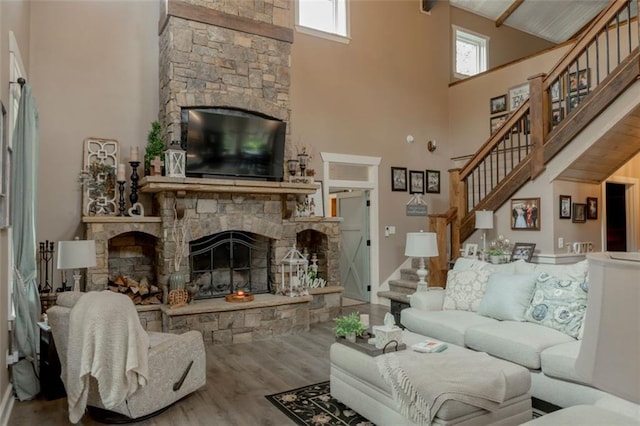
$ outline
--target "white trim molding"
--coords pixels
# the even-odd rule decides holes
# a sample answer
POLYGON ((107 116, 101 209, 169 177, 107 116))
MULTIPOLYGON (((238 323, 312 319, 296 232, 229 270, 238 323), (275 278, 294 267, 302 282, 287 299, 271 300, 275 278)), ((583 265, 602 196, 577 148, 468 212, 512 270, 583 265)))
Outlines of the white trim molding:
POLYGON ((323 152, 320 153, 323 163, 323 178, 325 183, 323 187, 324 212, 329 212, 329 198, 330 188, 347 188, 368 190, 370 203, 369 214, 369 228, 370 250, 369 264, 371 293, 369 302, 373 304, 379 303, 379 299, 376 293, 380 290, 379 275, 379 195, 378 170, 381 161, 381 157, 365 156, 323 152), (367 167, 367 180, 344 180, 332 179, 330 174, 331 164, 357 165, 367 167))

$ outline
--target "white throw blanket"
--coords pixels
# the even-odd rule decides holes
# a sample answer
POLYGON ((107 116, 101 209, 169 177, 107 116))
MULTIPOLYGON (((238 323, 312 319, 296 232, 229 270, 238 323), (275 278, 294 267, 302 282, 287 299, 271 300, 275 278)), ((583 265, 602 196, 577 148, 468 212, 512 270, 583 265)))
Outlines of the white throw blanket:
POLYGON ((503 370, 503 364, 485 353, 452 354, 447 352, 437 353, 420 353, 410 350, 406 350, 377 357, 377 362, 380 373, 387 383, 391 386, 394 399, 399 403, 402 414, 415 423, 429 425, 444 402, 448 400, 455 400, 491 411, 498 409, 500 404, 505 400, 506 382, 503 370))
POLYGON ((112 408, 120 404, 140 387, 146 384, 148 376, 148 357, 149 339, 147 333, 142 327, 134 305, 128 297, 105 289, 101 292, 89 292, 82 296, 70 312, 67 363, 67 378, 66 382, 69 410, 69 418, 72 423, 78 422, 82 417, 87 403, 90 375, 97 380, 101 400, 106 408, 112 408))

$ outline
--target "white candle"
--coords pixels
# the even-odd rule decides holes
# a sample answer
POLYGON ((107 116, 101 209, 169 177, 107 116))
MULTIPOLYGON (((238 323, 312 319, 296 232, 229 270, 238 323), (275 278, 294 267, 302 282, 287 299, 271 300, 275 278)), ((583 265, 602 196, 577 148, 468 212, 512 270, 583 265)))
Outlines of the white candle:
POLYGON ((138 147, 137 146, 133 146, 132 148, 131 146, 130 161, 139 161, 138 155, 139 153, 138 147))
POLYGON ((360 322, 365 326, 368 328, 370 324, 370 321, 369 314, 360 314, 360 322))
POLYGON ((125 181, 125 164, 121 163, 119 165, 118 163, 117 174, 117 181, 125 181))

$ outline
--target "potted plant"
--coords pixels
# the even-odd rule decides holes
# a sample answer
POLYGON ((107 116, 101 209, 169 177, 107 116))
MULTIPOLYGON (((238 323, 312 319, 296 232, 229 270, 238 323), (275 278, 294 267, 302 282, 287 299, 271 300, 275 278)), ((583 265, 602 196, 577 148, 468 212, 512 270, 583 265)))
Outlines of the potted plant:
POLYGON ((145 175, 149 175, 150 171, 150 163, 155 157, 159 157, 162 161, 164 158, 164 147, 165 145, 161 135, 162 131, 160 122, 155 121, 151 123, 151 129, 148 134, 146 150, 144 160, 144 165, 145 175))
POLYGON ((350 314, 340 317, 334 319, 336 325, 333 330, 338 337, 344 337, 351 342, 355 342, 357 336, 361 336, 367 328, 360 320, 360 316, 358 312, 354 312, 350 314))
POLYGON ((488 251, 490 262, 496 264, 501 263, 504 258, 505 254, 504 250, 500 247, 491 247, 488 251))

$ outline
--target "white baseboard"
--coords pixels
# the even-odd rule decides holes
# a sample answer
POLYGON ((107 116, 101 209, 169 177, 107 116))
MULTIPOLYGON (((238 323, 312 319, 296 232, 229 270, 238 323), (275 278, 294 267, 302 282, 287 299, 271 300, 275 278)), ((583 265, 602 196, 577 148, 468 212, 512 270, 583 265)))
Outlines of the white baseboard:
POLYGON ((13 393, 12 385, 10 382, 3 396, 2 400, 0 404, 0 426, 6 426, 8 425, 12 410, 15 400, 13 393))

